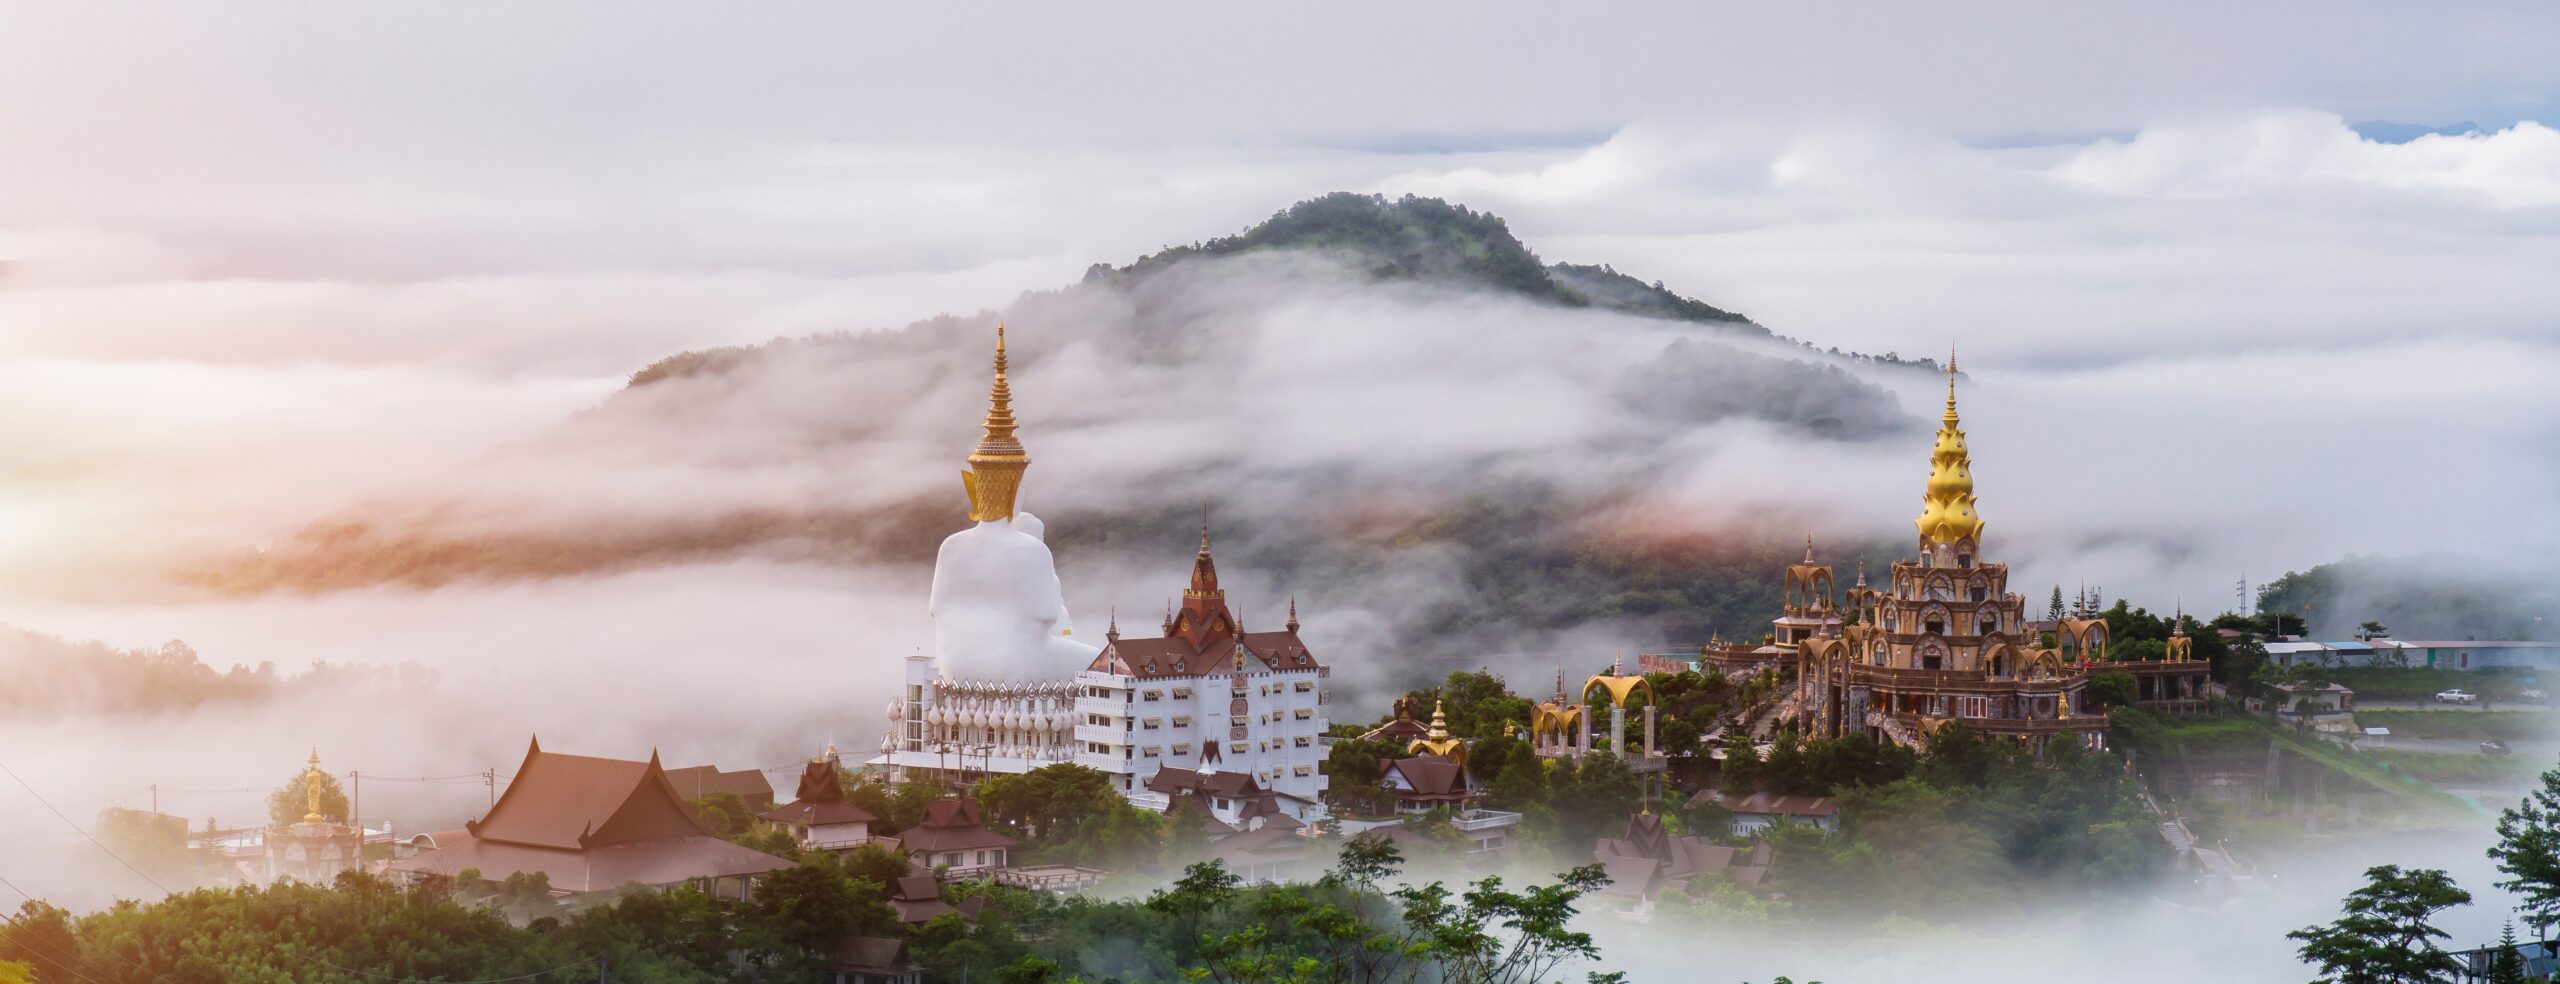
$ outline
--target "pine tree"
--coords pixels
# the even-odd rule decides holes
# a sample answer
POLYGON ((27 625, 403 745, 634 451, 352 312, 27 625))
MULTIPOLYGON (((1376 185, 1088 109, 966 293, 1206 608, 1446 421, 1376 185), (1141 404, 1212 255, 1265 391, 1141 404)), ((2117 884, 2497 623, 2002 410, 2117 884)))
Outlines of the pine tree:
POLYGON ((2518 951, 2518 943, 2511 918, 2503 924, 2497 952, 2488 976, 2488 984, 2527 984, 2528 978, 2524 962, 2518 951))
POLYGON ((2063 594, 2057 583, 2052 590, 2047 616, 2047 620, 2059 621, 2065 612, 2063 594))
POLYGON ((2539 783, 2516 806, 2503 810, 2495 827, 2500 839, 2487 853, 2507 879, 2496 886, 2517 895, 2528 926, 2535 932, 2537 940, 2548 940, 2552 926, 2560 922, 2560 768, 2542 773, 2539 783))

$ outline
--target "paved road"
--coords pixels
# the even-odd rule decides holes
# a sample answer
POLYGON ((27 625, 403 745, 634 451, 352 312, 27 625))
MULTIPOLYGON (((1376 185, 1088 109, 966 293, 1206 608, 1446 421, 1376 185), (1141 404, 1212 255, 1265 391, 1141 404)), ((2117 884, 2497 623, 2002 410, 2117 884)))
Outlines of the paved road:
POLYGON ((2440 703, 2429 700, 2419 701, 2396 699, 2366 698, 2360 695, 2355 701, 2357 710, 2380 710, 2384 709, 2413 710, 2484 711, 2531 711, 2552 712, 2555 708, 2549 704, 2531 704, 2501 701, 2488 704, 2471 704, 2467 705, 2440 703))

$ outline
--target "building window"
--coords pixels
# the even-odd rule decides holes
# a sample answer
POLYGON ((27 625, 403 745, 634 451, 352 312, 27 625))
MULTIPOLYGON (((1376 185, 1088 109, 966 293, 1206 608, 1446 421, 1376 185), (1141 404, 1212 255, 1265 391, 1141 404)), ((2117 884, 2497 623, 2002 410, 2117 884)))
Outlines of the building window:
POLYGON ((1294 739, 1294 745, 1301 748, 1308 747, 1311 742, 1311 738, 1307 736, 1299 736, 1294 739))
POLYGON ((1312 690, 1313 686, 1311 681, 1297 681, 1294 686, 1295 692, 1304 693, 1312 690))
POLYGON ((1148 690, 1143 692, 1143 699, 1147 701, 1156 701, 1161 698, 1162 692, 1158 690, 1148 690))

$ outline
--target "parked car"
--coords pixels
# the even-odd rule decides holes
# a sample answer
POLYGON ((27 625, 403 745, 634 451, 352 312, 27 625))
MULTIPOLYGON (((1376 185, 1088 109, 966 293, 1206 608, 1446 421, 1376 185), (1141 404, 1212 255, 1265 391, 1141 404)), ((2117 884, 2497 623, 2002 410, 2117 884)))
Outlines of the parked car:
POLYGON ((2478 700, 2477 695, 2462 689, 2451 689, 2434 694, 2434 700, 2438 702, 2456 704, 2475 704, 2478 700))
POLYGON ((2545 691, 2538 689, 2526 689, 2518 693, 2519 700, 2531 703, 2545 703, 2549 702, 2549 696, 2545 691))
POLYGON ((2502 740, 2490 740, 2479 743, 2479 749, 2481 753, 2493 756, 2503 756, 2511 754, 2509 747, 2502 740))

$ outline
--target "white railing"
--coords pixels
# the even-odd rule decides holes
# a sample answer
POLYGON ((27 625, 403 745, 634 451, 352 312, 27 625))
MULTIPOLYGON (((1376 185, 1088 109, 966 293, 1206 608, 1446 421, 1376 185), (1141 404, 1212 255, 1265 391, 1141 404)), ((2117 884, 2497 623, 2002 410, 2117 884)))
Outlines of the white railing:
POLYGON ((1473 832, 1516 825, 1522 817, 1521 813, 1485 810, 1469 810, 1452 820, 1451 825, 1461 832, 1473 832))
MULTIPOLYGON (((1078 743, 1092 742, 1110 744, 1134 744, 1133 733, 1117 725, 1103 725, 1077 724, 1073 730, 1073 738, 1078 743)), ((1158 732, 1144 732, 1152 736, 1158 732)))

